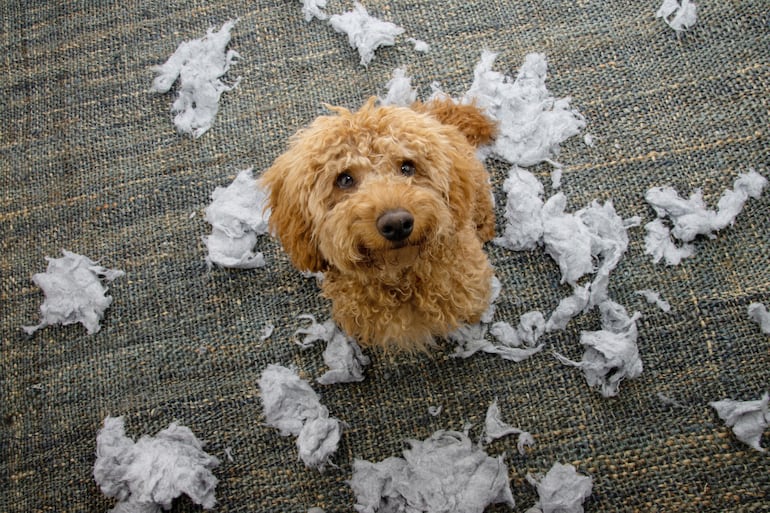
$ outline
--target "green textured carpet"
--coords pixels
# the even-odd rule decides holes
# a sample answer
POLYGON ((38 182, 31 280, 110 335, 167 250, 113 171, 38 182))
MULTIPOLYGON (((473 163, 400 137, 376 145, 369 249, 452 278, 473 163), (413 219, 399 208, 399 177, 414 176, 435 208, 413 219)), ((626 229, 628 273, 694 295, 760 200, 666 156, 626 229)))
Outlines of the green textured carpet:
MULTIPOLYGON (((547 350, 517 365, 482 353, 463 361, 450 358, 451 346, 426 356, 387 358, 375 353, 363 383, 315 388, 332 414, 349 424, 334 462, 339 466, 322 474, 302 466, 293 441, 262 425, 257 381, 267 363, 295 364, 308 380, 323 373, 322 346, 303 351, 291 342, 302 312, 326 319, 329 306, 313 281, 300 276, 273 240, 259 241, 269 265, 253 271, 207 270, 202 236, 211 231, 202 214, 215 187, 229 184, 242 168, 266 169, 295 130, 323 112, 322 102, 356 108, 370 95, 383 93, 394 67, 405 66, 424 99, 434 80, 453 95, 466 91, 482 49, 498 50, 497 70, 513 75, 528 52, 544 52, 549 60, 548 88, 557 97, 571 96, 597 143, 590 149, 578 136, 562 144, 563 186, 571 212, 595 200, 612 199, 621 216, 655 217, 642 196, 651 186, 672 185, 683 195, 700 186, 710 207, 739 174, 752 167, 769 178, 770 20, 766 1, 701 2, 697 26, 681 38, 654 16, 658 1, 366 1, 369 12, 407 29, 395 47, 380 49, 367 69, 343 37, 322 21, 304 22, 299 1, 4 2, 0 8, 0 181, 1 364, 0 369, 0 512, 95 512, 108 510, 115 501, 103 497, 92 478, 96 434, 105 415, 125 415, 128 435, 154 434, 174 420, 189 427, 220 460, 217 512, 303 512, 316 505, 331 511, 351 511, 355 500, 347 484, 354 457, 375 461, 400 454, 406 438, 424 438, 440 428, 460 429, 468 421, 477 437, 488 405, 497 396, 505 420, 534 434, 536 445, 520 456, 511 437, 488 445, 490 455, 506 453, 517 511, 527 510, 537 497, 524 475, 548 470, 555 461, 571 463, 594 479, 594 494, 584 503, 588 512, 767 511, 770 507, 770 458, 739 443, 706 403, 725 398, 756 400, 770 385, 770 338, 748 319, 746 307, 756 301, 770 305, 770 193, 748 203, 735 222, 712 240, 698 239, 696 256, 675 268, 652 264, 644 249, 642 228, 631 229, 631 247, 610 280, 611 297, 631 310, 640 310, 639 346, 645 368, 639 379, 622 383, 619 397, 607 400, 587 386, 579 370, 559 364, 550 351, 580 358, 579 331, 600 329, 596 312, 576 318, 565 331, 546 336, 547 350), (176 134, 169 109, 174 96, 149 94, 153 66, 164 62, 182 41, 197 38, 231 18, 238 18, 230 46, 243 56, 227 76, 244 78, 237 90, 223 94, 213 128, 198 140, 176 134), (29 279, 65 248, 127 272, 109 286, 114 300, 97 334, 88 337, 81 325, 47 328, 28 338, 20 326, 36 324, 43 294, 29 279), (667 315, 633 294, 640 289, 656 289, 673 307, 667 315), (404 40, 408 35, 429 42, 432 51, 420 55, 404 40), (268 322, 277 326, 270 339, 260 344, 259 335, 268 322), (434 418, 427 408, 441 405, 444 411, 434 418), (666 405, 660 393, 682 406, 666 405)), ((549 313, 570 290, 559 283, 559 267, 542 251, 515 253, 490 245, 487 249, 504 287, 497 316, 515 323, 529 309, 549 313)), ((506 164, 490 160, 501 228, 506 164)), ((348 11, 352 4, 329 0, 329 13, 348 11)), ((550 166, 531 168, 548 185, 550 166)), ((179 500, 173 511, 195 510, 188 500, 179 500)))

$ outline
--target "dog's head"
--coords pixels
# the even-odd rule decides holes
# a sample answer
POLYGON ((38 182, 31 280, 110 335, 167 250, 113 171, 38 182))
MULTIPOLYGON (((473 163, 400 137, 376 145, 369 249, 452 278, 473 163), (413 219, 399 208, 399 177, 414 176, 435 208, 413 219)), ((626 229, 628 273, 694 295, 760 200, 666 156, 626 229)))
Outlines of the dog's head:
POLYGON ((293 137, 288 148, 262 176, 261 181, 269 190, 270 225, 296 266, 301 270, 320 271, 333 267, 345 272, 373 265, 380 266, 399 261, 398 254, 409 255, 471 222, 470 214, 478 185, 472 178, 480 175, 468 171, 482 165, 475 157, 476 145, 488 142, 494 133, 494 125, 476 107, 456 104, 448 100, 415 105, 411 107, 377 106, 372 98, 357 112, 330 106, 335 115, 321 116, 293 137))

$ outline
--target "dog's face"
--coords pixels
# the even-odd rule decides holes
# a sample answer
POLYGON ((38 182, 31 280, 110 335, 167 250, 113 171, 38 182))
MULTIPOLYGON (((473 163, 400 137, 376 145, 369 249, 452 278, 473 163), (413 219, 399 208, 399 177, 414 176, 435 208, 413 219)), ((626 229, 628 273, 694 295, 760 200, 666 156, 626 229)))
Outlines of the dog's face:
MULTIPOLYGON (((408 265, 409 261, 432 244, 451 234, 470 219, 475 187, 467 168, 481 165, 475 158, 475 148, 459 126, 442 123, 439 118, 446 119, 447 103, 441 104, 444 112, 431 113, 429 106, 419 105, 418 110, 402 107, 379 107, 371 100, 355 114, 343 108, 332 108, 336 115, 318 117, 309 127, 295 134, 288 151, 281 155, 261 179, 270 192, 269 202, 271 227, 298 268, 303 270, 320 271, 332 267, 344 272, 362 271, 370 274, 379 268, 408 265)), ((492 126, 478 111, 473 110, 485 124, 492 126)))

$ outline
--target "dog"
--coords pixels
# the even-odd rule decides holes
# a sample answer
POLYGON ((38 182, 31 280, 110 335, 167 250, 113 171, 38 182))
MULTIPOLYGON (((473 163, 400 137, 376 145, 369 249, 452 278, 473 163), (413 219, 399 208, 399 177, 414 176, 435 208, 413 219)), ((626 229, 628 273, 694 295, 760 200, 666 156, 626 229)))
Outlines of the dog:
POLYGON ((437 337, 444 337, 465 323, 476 323, 489 305, 493 271, 482 245, 494 236, 494 213, 489 174, 476 156, 477 147, 492 141, 497 126, 474 105, 459 105, 446 98, 404 107, 378 105, 376 98, 370 98, 358 112, 326 105, 332 114, 321 116, 293 136, 287 149, 259 179, 268 192, 269 226, 298 269, 323 273, 322 295, 332 301, 332 316, 341 328, 365 347, 377 346, 387 351, 427 351, 437 337))

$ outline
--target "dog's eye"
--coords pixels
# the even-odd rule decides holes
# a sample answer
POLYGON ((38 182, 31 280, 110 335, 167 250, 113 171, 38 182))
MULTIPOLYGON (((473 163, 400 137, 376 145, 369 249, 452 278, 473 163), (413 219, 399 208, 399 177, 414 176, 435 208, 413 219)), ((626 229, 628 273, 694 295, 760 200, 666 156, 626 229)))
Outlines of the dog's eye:
POLYGON ((347 189, 351 188, 354 184, 354 179, 350 174, 346 173, 340 173, 336 178, 335 182, 337 187, 341 189, 347 189))
POLYGON ((410 160, 406 160, 401 164, 400 169, 401 173, 405 176, 414 176, 416 171, 415 164, 410 160))

